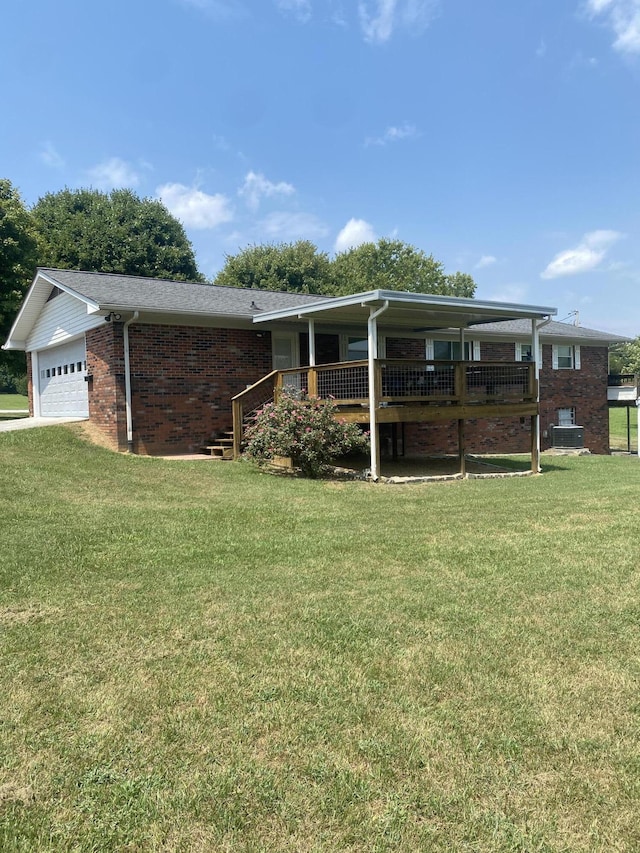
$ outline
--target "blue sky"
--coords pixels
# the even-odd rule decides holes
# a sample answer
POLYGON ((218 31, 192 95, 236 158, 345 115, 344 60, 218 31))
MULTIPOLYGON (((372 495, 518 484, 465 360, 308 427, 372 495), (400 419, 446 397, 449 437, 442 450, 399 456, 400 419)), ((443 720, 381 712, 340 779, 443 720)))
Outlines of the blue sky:
POLYGON ((224 256, 254 243, 309 239, 330 254, 371 238, 398 237, 434 255, 448 270, 471 272, 478 284, 477 297, 557 306, 559 320, 577 310, 582 325, 634 336, 640 333, 640 0, 184 0, 111 0, 107 4, 76 0, 14 0, 2 9, 0 173, 18 186, 27 204, 63 187, 132 188, 142 196, 159 197, 185 226, 203 272, 210 277, 224 264, 224 256))

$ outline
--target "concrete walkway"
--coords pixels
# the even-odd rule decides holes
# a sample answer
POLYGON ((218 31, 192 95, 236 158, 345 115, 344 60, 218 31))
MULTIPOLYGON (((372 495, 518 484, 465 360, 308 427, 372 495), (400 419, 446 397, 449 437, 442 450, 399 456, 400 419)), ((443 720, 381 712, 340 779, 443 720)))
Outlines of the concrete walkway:
POLYGON ((0 419, 0 433, 24 429, 82 421, 88 419, 81 417, 24 417, 1 421, 0 419))

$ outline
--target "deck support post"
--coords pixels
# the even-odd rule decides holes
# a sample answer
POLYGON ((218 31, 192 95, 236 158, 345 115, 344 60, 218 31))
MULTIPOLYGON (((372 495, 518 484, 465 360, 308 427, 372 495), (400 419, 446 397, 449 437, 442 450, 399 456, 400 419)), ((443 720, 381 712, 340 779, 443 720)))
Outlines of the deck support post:
POLYGON ((540 452, 541 448, 540 435, 540 402, 539 379, 541 363, 541 359, 540 336, 539 331, 541 326, 546 324, 549 320, 539 324, 536 319, 531 319, 532 339, 532 358, 534 365, 534 390, 536 406, 536 415, 532 416, 531 421, 531 467, 532 473, 541 473, 540 460, 540 452))
POLYGON ((465 445, 465 420, 462 418, 458 420, 458 444, 459 452, 460 472, 463 477, 466 476, 465 445))
POLYGON ((376 363, 378 348, 377 319, 389 306, 388 299, 377 309, 371 308, 368 320, 368 382, 369 402, 370 452, 370 478, 375 482, 379 481, 380 471, 380 453, 379 430, 377 419, 378 398, 376 376, 376 363))

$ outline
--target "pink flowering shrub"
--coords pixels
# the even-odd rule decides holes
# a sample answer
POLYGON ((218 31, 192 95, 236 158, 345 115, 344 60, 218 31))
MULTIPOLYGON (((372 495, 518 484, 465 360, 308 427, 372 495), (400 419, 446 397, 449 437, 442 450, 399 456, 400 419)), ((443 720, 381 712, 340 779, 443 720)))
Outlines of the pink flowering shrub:
POLYGON ((277 456, 290 457, 293 463, 305 476, 316 477, 326 471, 331 461, 352 453, 366 452, 369 448, 368 434, 362 432, 356 424, 348 423, 335 419, 336 408, 332 401, 306 397, 302 399, 284 392, 277 403, 269 403, 259 410, 253 423, 247 430, 245 436, 245 454, 260 463, 268 462, 277 456))

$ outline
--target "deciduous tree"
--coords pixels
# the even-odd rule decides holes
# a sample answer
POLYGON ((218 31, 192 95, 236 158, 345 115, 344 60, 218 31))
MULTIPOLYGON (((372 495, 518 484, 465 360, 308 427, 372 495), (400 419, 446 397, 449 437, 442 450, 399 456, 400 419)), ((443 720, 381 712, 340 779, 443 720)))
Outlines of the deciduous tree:
MULTIPOLYGON (((8 179, 0 179, 0 345, 4 342, 14 320, 24 295, 33 278, 38 258, 38 251, 36 230, 33 218, 25 206, 19 192, 8 179)), ((24 354, 0 351, 0 366, 5 379, 25 372, 24 354)))
POLYGON ((331 293, 331 263, 327 254, 319 251, 315 245, 307 240, 291 243, 252 245, 234 255, 227 255, 225 264, 214 280, 214 284, 220 285, 267 290, 314 294, 331 293))
POLYGON ((333 275, 336 293, 343 294, 380 289, 455 296, 474 297, 475 283, 470 275, 459 273, 445 275, 443 264, 424 252, 403 241, 382 238, 376 243, 366 243, 337 255, 333 262, 333 275))
POLYGON ((195 281, 204 279, 197 269, 194 253, 183 227, 159 200, 141 198, 129 189, 119 189, 108 193, 87 189, 66 190, 46 194, 34 206, 33 213, 43 244, 40 265, 60 268, 119 273, 129 275, 195 281))

